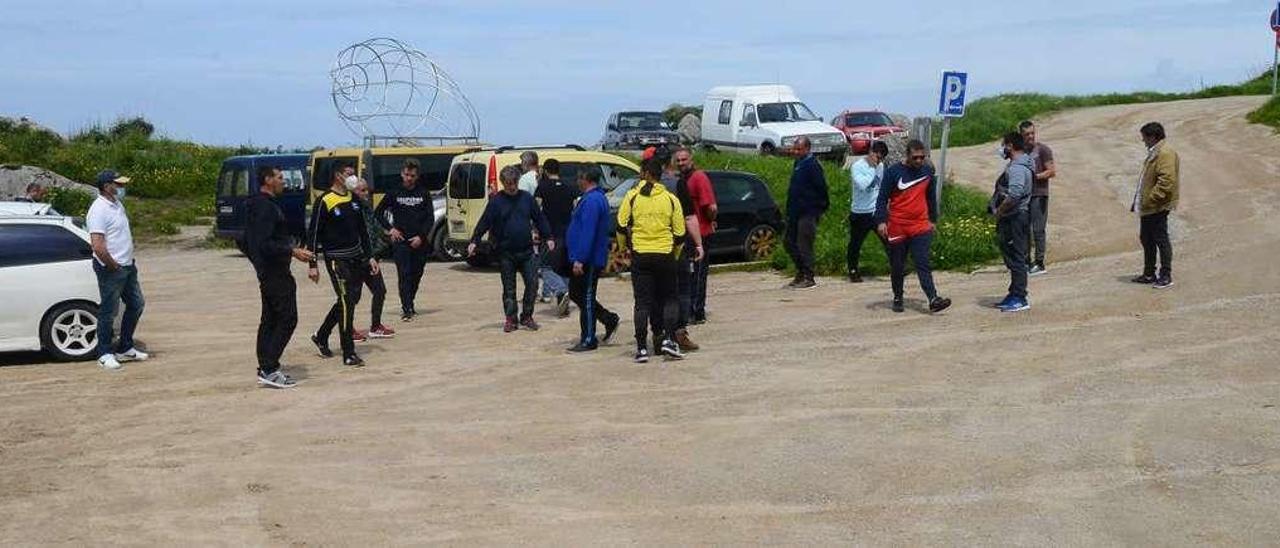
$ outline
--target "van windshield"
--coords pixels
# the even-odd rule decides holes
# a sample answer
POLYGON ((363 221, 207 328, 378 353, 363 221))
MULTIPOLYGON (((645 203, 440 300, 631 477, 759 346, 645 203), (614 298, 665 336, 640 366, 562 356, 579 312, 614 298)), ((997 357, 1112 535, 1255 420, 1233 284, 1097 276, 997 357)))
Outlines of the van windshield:
POLYGON ((772 123, 814 121, 818 119, 803 102, 786 102, 784 103, 770 103, 760 104, 756 106, 759 123, 772 123))

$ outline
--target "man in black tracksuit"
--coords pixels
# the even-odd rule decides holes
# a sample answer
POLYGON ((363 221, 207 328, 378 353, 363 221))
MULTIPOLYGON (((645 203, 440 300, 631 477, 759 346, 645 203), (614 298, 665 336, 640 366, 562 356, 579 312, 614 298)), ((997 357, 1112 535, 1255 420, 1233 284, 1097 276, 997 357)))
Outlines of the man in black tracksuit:
POLYGON ((434 209, 432 195, 419 181, 419 162, 411 157, 405 161, 401 171, 402 183, 400 187, 384 189, 385 194, 376 211, 378 222, 388 231, 393 245, 392 252, 397 268, 399 295, 402 306, 402 321, 411 321, 417 313, 414 303, 420 285, 431 244, 430 239, 434 222, 434 209), (391 212, 392 222, 387 221, 385 212, 391 212))
MULTIPOLYGON (((341 169, 335 169, 331 188, 314 200, 307 244, 308 251, 323 253, 327 270, 336 295, 336 301, 312 339, 320 354, 326 358, 333 355, 328 345, 328 338, 335 326, 339 327, 339 334, 344 364, 350 366, 362 366, 364 361, 355 353, 353 338, 353 323, 355 308, 359 302, 365 274, 379 272, 376 259, 371 258, 371 248, 359 201, 355 200, 351 190, 359 183, 355 176, 344 176, 341 169)), ((314 283, 318 283, 319 273, 314 257, 307 275, 314 283)))
POLYGON ((315 257, 310 251, 294 246, 286 219, 275 199, 284 190, 284 180, 280 169, 273 167, 262 167, 257 173, 260 191, 245 201, 246 225, 242 242, 242 250, 253 265, 259 282, 262 306, 256 344, 258 384, 274 388, 291 388, 297 384, 281 371, 279 361, 297 324, 296 285, 290 271, 290 259, 295 258, 301 261, 311 261, 315 257))
POLYGON ((483 237, 491 232, 495 242, 495 251, 499 258, 503 290, 503 306, 505 317, 504 331, 509 333, 523 327, 530 330, 537 330, 539 326, 532 316, 537 294, 536 264, 533 249, 532 231, 536 229, 539 234, 548 239, 547 244, 549 251, 554 251, 556 244, 547 219, 531 194, 518 188, 519 170, 514 166, 508 166, 499 173, 503 190, 492 195, 476 227, 468 248, 468 254, 472 256, 483 237), (517 325, 516 277, 517 271, 523 279, 524 289, 519 321, 517 325))

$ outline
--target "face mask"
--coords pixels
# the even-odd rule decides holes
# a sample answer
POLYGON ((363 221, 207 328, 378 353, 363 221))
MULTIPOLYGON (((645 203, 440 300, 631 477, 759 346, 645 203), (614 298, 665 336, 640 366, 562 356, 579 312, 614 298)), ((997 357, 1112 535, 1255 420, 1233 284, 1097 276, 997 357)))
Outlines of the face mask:
POLYGON ((117 200, 121 200, 125 197, 126 193, 126 189, 123 187, 117 186, 115 190, 115 195, 117 200))
POLYGON ((349 190, 354 190, 358 186, 359 180, 356 176, 352 175, 347 177, 344 181, 345 187, 349 190))
POLYGON ((996 154, 999 158, 1004 159, 1008 159, 1009 157, 1007 150, 1003 145, 998 145, 996 150, 996 154))

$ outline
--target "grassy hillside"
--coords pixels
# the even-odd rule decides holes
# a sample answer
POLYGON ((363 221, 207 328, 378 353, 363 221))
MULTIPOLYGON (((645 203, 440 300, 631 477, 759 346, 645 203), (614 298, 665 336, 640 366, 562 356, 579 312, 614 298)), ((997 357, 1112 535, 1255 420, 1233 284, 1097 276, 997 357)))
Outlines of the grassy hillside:
MULTIPOLYGON (((951 146, 971 146, 997 140, 1005 133, 1016 128, 1017 124, 1026 119, 1035 120, 1048 114, 1067 109, 1112 105, 1147 103, 1244 95, 1265 95, 1271 92, 1271 75, 1268 71, 1248 81, 1235 85, 1214 86, 1197 92, 1180 93, 1143 92, 1070 96, 1061 96, 1033 93, 1007 94, 979 99, 968 105, 964 117, 952 121, 950 139, 951 146)), ((936 147, 941 137, 941 128, 937 126, 933 132, 936 147)))
MULTIPOLYGON (((933 248, 933 266, 938 269, 967 270, 997 259, 999 255, 994 238, 994 223, 986 214, 987 195, 958 185, 948 185, 943 188, 942 216, 933 248)), ((848 238, 848 210, 851 199, 851 174, 832 163, 823 163, 830 192, 831 209, 820 221, 816 244, 817 270, 822 275, 844 275, 846 267, 845 257, 848 238)), ((698 151, 695 156, 696 164, 705 169, 724 169, 751 172, 765 179, 774 198, 785 211, 786 195, 792 169, 792 161, 786 158, 749 156, 737 154, 698 151)), ((861 264, 864 271, 874 274, 888 273, 887 257, 880 243, 874 236, 869 236, 863 248, 861 264)), ((778 248, 772 258, 772 264, 778 269, 793 270, 794 266, 784 250, 778 248)))
POLYGON ((1258 109, 1252 112, 1248 116, 1249 122, 1268 125, 1280 132, 1280 95, 1273 98, 1258 109))

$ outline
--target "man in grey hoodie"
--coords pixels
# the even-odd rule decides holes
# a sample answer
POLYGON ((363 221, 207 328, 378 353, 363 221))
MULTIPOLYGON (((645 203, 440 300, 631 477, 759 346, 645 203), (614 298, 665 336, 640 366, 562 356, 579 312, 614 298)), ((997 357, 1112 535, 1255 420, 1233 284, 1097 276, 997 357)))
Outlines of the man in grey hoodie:
POLYGON ((1027 293, 1028 261, 1030 228, 1029 204, 1035 172, 1033 159, 1027 152, 1026 142, 1021 133, 1011 132, 1005 136, 1002 145, 1002 155, 1010 160, 1003 175, 997 181, 991 204, 991 212, 997 219, 997 236, 1005 263, 1010 272, 1011 280, 1007 297, 996 307, 1005 312, 1019 312, 1030 308, 1027 293))

